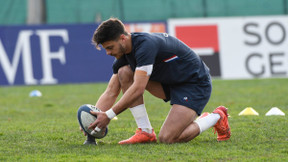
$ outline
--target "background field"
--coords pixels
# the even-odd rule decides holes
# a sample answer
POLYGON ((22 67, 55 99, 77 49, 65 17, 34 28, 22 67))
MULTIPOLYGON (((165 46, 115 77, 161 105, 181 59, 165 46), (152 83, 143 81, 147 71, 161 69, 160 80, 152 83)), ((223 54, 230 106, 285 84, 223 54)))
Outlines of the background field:
MULTIPOLYGON (((0 117, 0 161, 93 161, 97 160, 104 161, 288 161, 288 121, 287 116, 276 116, 266 117, 265 114, 271 107, 277 106, 288 115, 288 99, 287 95, 288 79, 256 79, 254 80, 213 80, 213 93, 210 101, 204 111, 212 112, 216 106, 223 105, 229 107, 229 112, 231 116, 229 119, 232 131, 232 136, 230 140, 225 142, 217 142, 216 138, 211 129, 206 131, 200 136, 188 143, 167 145, 163 144, 146 144, 121 146, 116 143, 121 140, 130 137, 134 132, 136 128, 136 124, 130 112, 126 111, 118 116, 119 119, 111 122, 109 126, 109 133, 106 137, 98 141, 99 146, 86 146, 82 145, 85 138, 79 131, 76 117, 76 113, 79 106, 86 103, 94 104, 106 87, 106 83, 100 84, 90 84, 70 85, 3 87, 0 88, 0 108, 1 112, 0 117), (261 114, 258 116, 238 116, 238 113, 248 106, 252 107, 261 114), (37 88, 43 93, 43 97, 39 98, 29 98, 29 92, 37 88)), ((146 106, 151 122, 155 129, 157 134, 170 108, 170 105, 160 100, 155 98, 148 93, 145 93, 146 106)))

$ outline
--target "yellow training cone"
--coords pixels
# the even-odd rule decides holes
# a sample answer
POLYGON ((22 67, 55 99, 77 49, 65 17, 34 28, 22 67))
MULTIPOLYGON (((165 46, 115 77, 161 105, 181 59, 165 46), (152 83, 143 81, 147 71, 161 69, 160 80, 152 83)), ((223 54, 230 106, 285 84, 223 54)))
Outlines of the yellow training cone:
POLYGON ((246 108, 238 114, 239 116, 246 115, 257 115, 258 117, 259 113, 255 111, 252 107, 248 107, 246 108))

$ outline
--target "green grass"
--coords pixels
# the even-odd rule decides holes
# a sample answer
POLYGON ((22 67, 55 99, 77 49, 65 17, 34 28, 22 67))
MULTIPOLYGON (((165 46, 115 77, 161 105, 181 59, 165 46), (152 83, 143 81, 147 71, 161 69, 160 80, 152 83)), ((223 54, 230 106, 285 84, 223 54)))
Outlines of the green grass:
MULTIPOLYGON (((85 138, 79 131, 76 115, 79 106, 86 103, 94 104, 106 87, 106 83, 98 84, 60 85, 46 86, 26 86, 0 87, 0 161, 105 161, 288 161, 288 121, 287 116, 274 116, 266 117, 265 113, 273 106, 279 107, 284 113, 288 114, 288 79, 257 79, 253 80, 213 80, 213 93, 210 101, 204 110, 210 112, 220 105, 224 105, 229 108, 232 136, 230 140, 223 142, 217 142, 211 128, 188 143, 167 145, 163 144, 142 144, 122 146, 118 145, 118 141, 128 138, 133 134, 136 128, 136 124, 129 110, 124 112, 117 117, 120 119, 110 121, 108 136, 98 141, 98 146, 86 146, 82 145, 85 138), (260 115, 256 116, 238 116, 238 112, 249 106, 253 107, 260 115), (43 96, 39 98, 29 98, 29 92, 35 89, 41 90, 43 96)), ((171 106, 145 92, 146 107, 152 124, 157 134, 171 106)))

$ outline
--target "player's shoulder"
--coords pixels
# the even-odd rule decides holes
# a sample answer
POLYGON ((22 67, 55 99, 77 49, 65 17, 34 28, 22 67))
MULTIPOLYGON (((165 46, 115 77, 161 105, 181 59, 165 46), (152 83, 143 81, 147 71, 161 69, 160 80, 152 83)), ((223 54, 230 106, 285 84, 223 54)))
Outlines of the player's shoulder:
POLYGON ((132 35, 132 39, 137 40, 151 40, 156 39, 160 36, 163 36, 164 33, 155 33, 139 32, 134 32, 136 33, 131 33, 132 35))
POLYGON ((141 32, 135 32, 131 33, 132 35, 132 37, 137 38, 143 38, 143 39, 147 38, 151 38, 160 36, 164 36, 168 34, 166 33, 155 33, 141 32))
POLYGON ((130 33, 132 34, 132 38, 133 44, 137 46, 138 45, 143 44, 141 45, 146 44, 155 44, 159 43, 159 36, 160 36, 164 33, 150 33, 140 32, 136 32, 134 33, 130 33))

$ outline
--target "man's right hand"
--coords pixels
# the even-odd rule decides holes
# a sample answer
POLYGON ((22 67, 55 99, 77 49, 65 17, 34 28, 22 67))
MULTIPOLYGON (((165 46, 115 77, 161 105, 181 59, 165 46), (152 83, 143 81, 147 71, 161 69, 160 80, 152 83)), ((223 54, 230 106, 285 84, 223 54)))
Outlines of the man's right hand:
POLYGON ((83 130, 80 125, 79 128, 82 133, 83 131, 84 136, 88 136, 87 135, 83 130))

